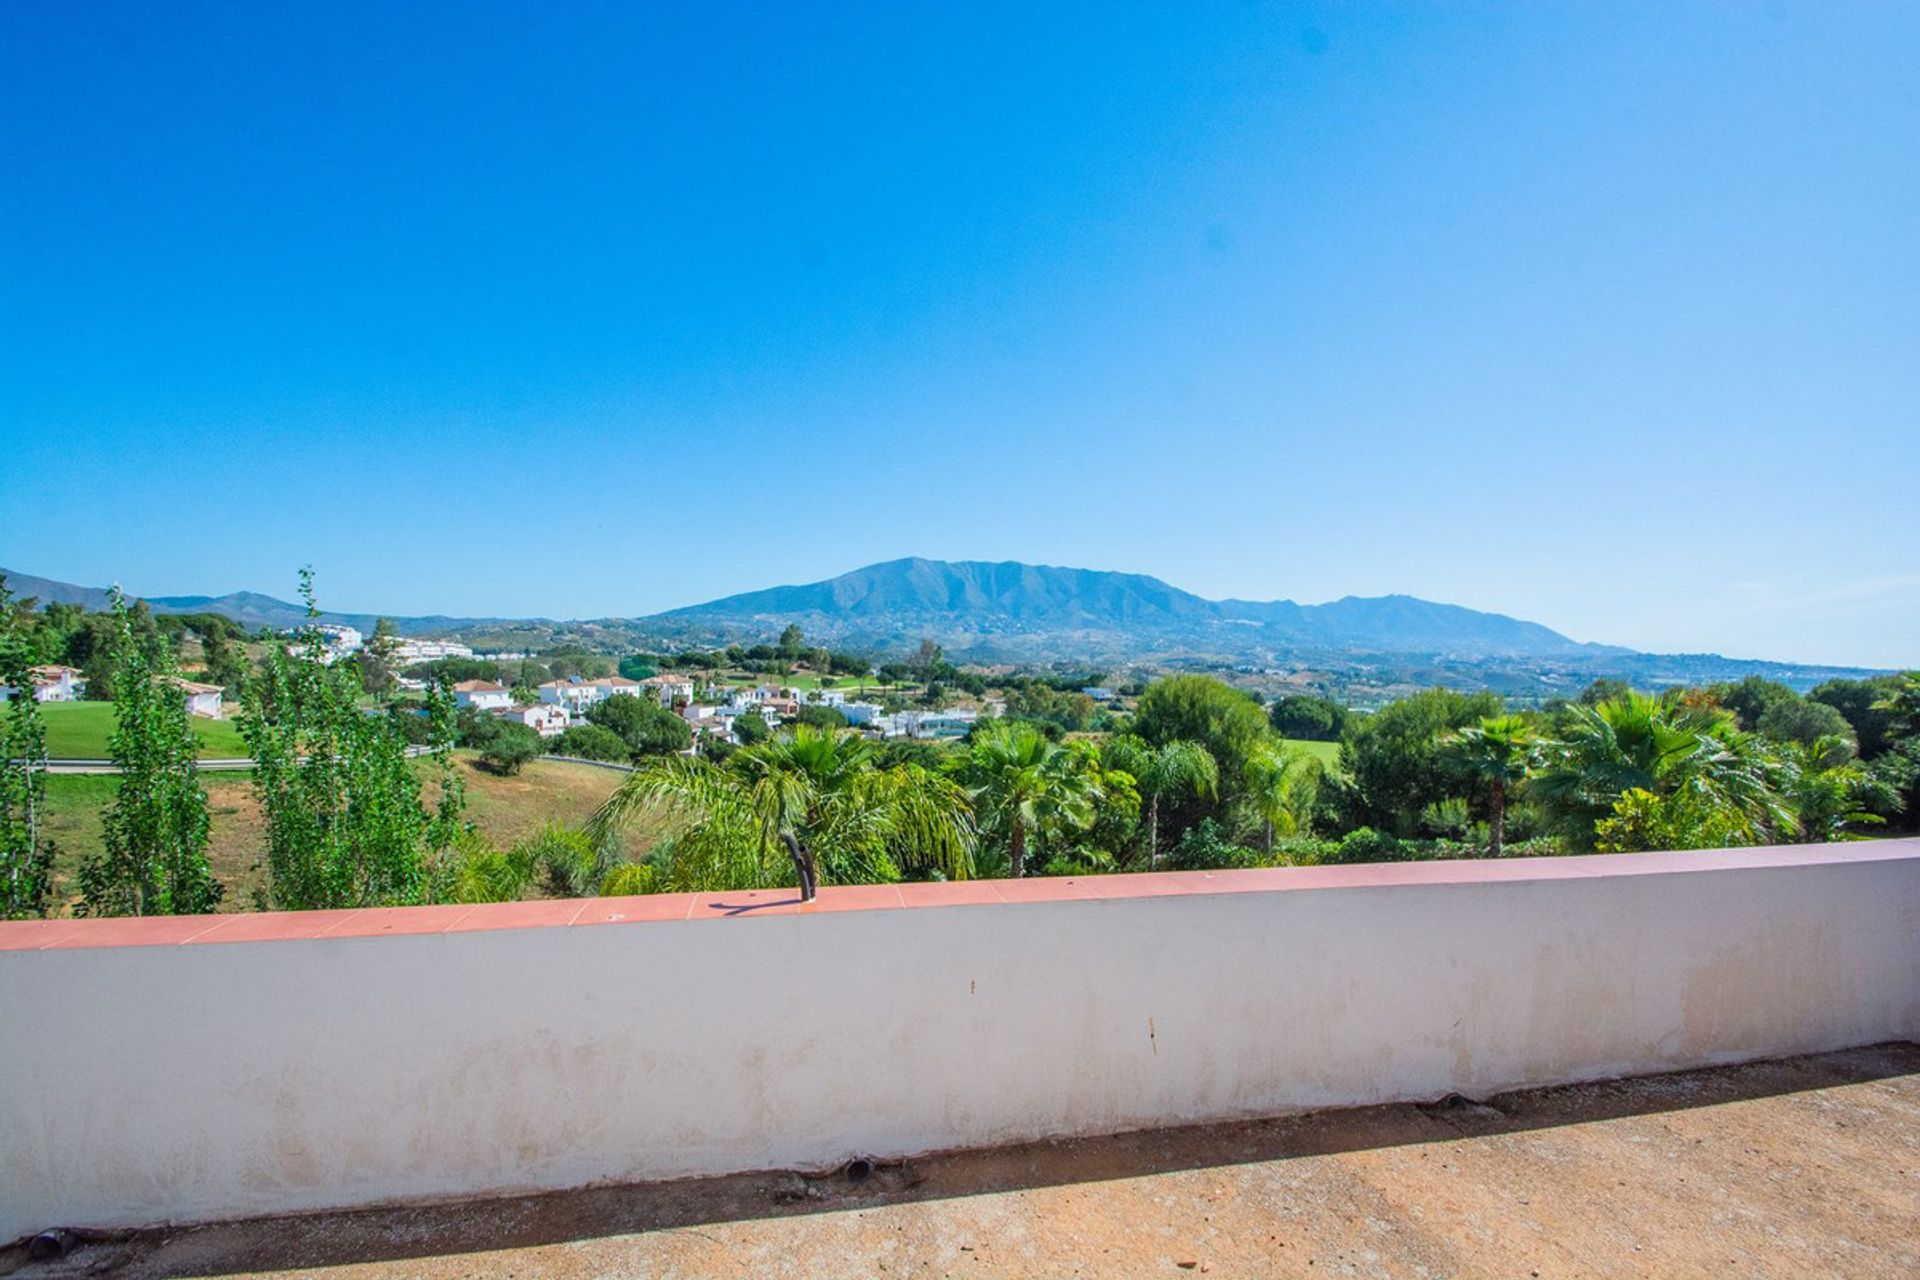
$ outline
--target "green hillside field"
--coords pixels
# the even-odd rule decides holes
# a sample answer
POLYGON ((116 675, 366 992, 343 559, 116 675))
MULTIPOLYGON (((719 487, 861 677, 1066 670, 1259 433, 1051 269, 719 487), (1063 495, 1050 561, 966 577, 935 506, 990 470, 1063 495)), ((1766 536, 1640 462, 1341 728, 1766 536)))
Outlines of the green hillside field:
MULTIPOLYGON (((104 759, 108 753, 108 739, 115 725, 115 708, 110 702, 42 703, 43 718, 46 726, 47 754, 53 758, 104 759)), ((250 753, 236 723, 230 720, 212 720, 192 716, 191 723, 201 745, 199 755, 203 758, 243 758, 250 753)))

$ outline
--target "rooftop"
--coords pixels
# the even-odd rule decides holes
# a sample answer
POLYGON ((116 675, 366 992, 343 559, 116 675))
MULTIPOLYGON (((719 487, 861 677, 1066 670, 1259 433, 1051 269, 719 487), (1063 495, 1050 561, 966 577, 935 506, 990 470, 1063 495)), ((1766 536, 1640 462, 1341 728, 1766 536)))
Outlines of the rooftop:
POLYGON ((29 1264, 21 1277, 294 1274, 309 1277, 844 1275, 851 1273, 915 1276, 1463 1276, 1826 1275, 1909 1277, 1920 1268, 1920 1045, 1889 1044, 1825 1055, 1427 1105, 1382 1106, 1273 1120, 1024 1145, 883 1164, 859 1182, 846 1170, 757 1174, 416 1208, 359 1211, 95 1237, 57 1264, 29 1264))

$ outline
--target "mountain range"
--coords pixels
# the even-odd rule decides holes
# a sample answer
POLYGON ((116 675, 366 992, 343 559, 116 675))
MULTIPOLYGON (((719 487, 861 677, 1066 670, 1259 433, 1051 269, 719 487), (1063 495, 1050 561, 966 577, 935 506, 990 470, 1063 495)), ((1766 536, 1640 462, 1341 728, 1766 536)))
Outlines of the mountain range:
POLYGON ((837 643, 889 646, 928 636, 957 652, 995 654, 1044 646, 1071 651, 1118 648, 1146 653, 1246 651, 1255 648, 1294 648, 1446 654, 1463 657, 1625 653, 1615 647, 1580 644, 1540 624, 1406 596, 1348 597, 1326 604, 1209 600, 1146 575, 1008 562, 952 562, 910 558, 876 564, 813 584, 768 588, 671 611, 643 620, 664 629, 742 639, 797 621, 810 636, 837 643))
MULTIPOLYGON (((1762 674, 1802 687, 1861 669, 1734 660, 1712 655, 1651 655, 1616 646, 1578 642, 1539 623, 1403 595, 1345 598, 1322 604, 1207 599, 1147 575, 1019 563, 906 558, 868 566, 824 581, 753 591, 647 616, 574 621, 428 615, 393 619, 404 635, 456 634, 479 647, 499 650, 577 642, 612 651, 765 642, 796 622, 811 641, 886 656, 934 639, 955 659, 994 663, 1082 664, 1235 669, 1243 673, 1322 672, 1335 684, 1386 690, 1423 684, 1483 685, 1516 695, 1550 693, 1598 675, 1617 676, 1645 687, 1762 674)), ((145 596, 156 613, 221 613, 248 627, 288 628, 304 620, 302 606, 244 590, 228 595, 145 596)), ((16 596, 105 608, 106 591, 2 570, 16 596)), ((371 631, 373 614, 326 612, 323 619, 371 631)))

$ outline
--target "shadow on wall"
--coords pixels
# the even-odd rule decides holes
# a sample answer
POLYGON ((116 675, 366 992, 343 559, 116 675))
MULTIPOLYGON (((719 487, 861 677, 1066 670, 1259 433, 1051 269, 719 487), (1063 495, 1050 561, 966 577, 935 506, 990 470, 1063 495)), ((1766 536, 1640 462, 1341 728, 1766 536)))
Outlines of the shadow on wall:
MULTIPOLYGON (((1734 1103, 1920 1074, 1920 1045, 1892 1043, 1834 1053, 1684 1073, 1517 1092, 1478 1102, 1454 1096, 1428 1104, 1380 1106, 1291 1117, 1031 1144, 808 1172, 765 1173, 591 1189, 439 1206, 368 1210, 87 1236, 58 1272, 77 1275, 124 1266, 141 1276, 218 1275, 452 1256, 745 1221, 853 1210, 1500 1135, 1734 1103)), ((0 1273, 11 1259, 0 1251, 0 1273)))

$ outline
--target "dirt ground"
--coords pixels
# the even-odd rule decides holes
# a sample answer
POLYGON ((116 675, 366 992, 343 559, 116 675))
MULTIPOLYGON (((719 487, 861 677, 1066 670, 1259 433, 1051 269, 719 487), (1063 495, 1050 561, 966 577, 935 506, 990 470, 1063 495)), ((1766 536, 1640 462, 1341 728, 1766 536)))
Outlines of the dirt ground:
POLYGON ((316 1277, 1076 1276, 1501 1277, 1920 1276, 1920 1046, 1902 1044, 1700 1072, 1507 1095, 1477 1103, 1465 1099, 943 1155, 878 1168, 862 1181, 845 1171, 754 1175, 424 1208, 367 1211, 167 1230, 86 1242, 60 1262, 22 1264, 20 1277, 294 1274, 316 1277))

